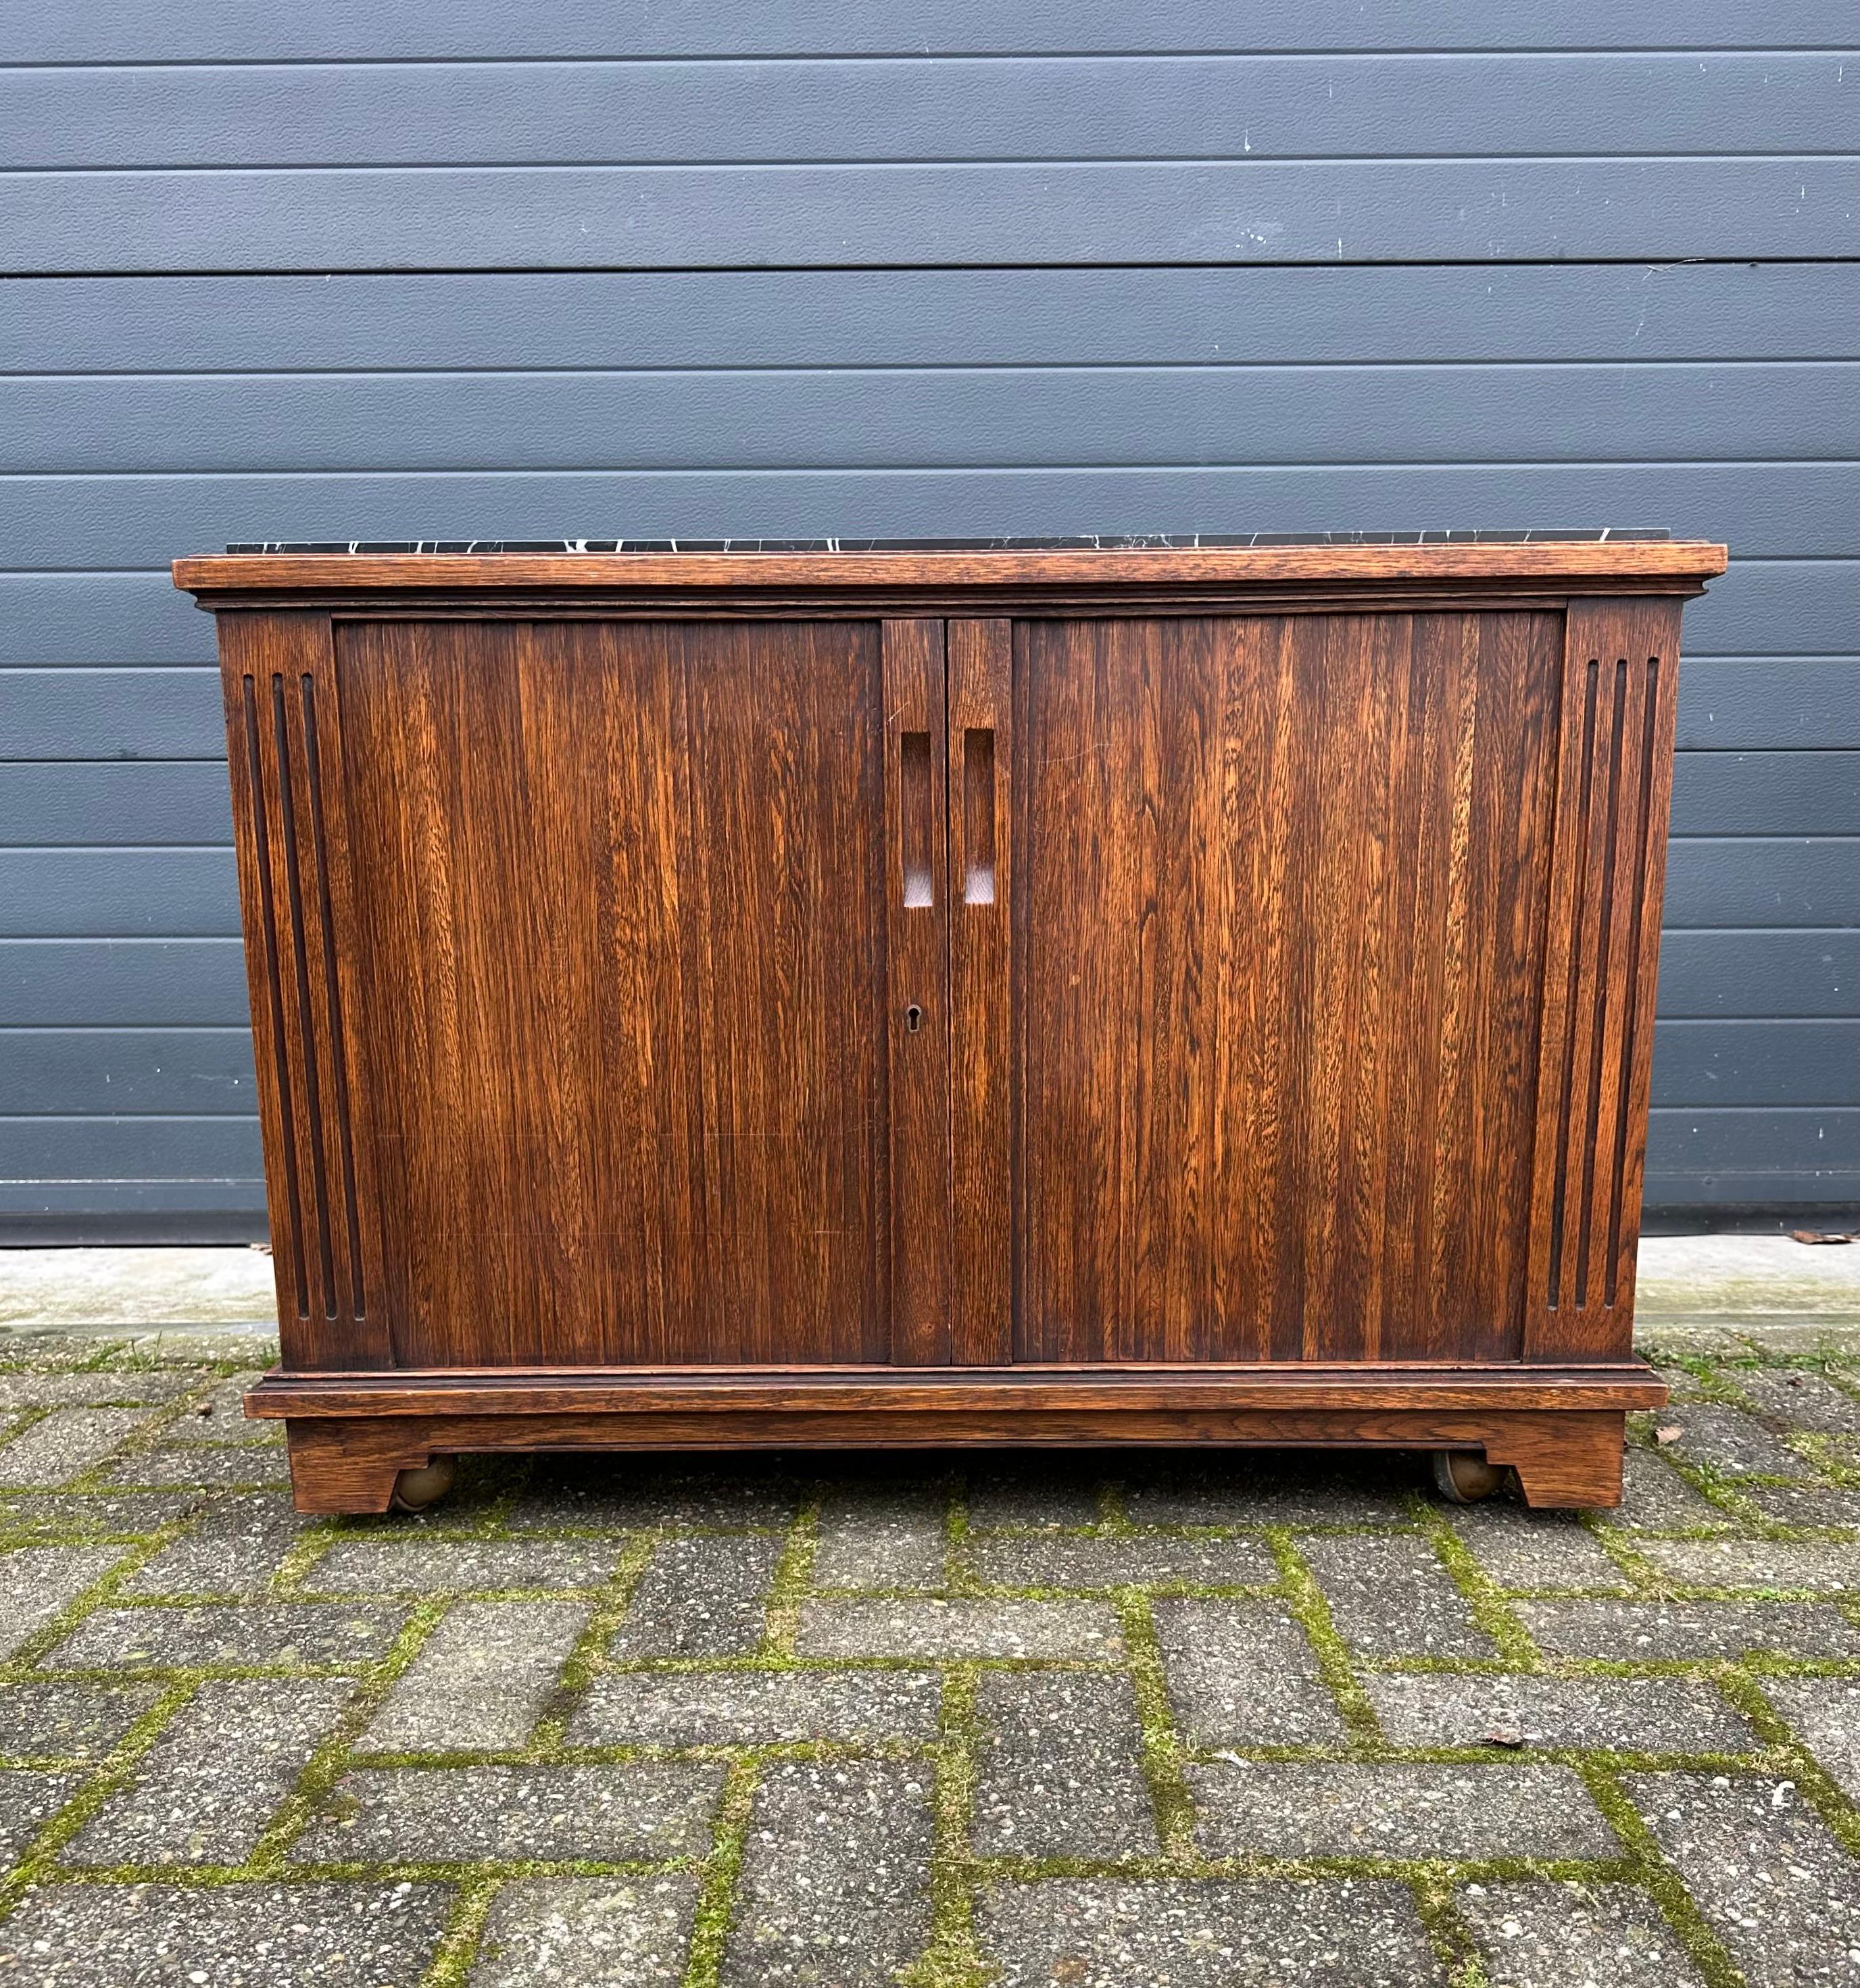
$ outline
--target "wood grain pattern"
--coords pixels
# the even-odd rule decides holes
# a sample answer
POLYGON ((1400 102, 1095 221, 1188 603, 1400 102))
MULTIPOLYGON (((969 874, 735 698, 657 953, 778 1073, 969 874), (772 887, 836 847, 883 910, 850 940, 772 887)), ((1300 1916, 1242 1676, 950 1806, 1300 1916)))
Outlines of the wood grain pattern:
POLYGON ((1016 655, 1017 888, 1014 982, 1020 1067, 1017 1351, 1047 1360, 1516 1357, 1524 1317, 1524 1177, 1530 1133, 1551 690, 1561 632, 1551 616, 1485 614, 1023 624, 1016 655))
POLYGON ((752 557, 387 563, 333 614, 323 562, 283 562, 284 604, 217 595, 286 1362, 249 1406, 285 1422, 306 1510, 378 1510, 400 1469, 443 1449, 1038 1442, 1313 1443, 1472 1448, 1516 1467, 1532 1502, 1608 1503, 1618 1495, 1622 1416, 1665 1392, 1629 1350, 1680 608, 1721 549, 1575 546, 1275 549, 1269 553, 752 557))
POLYGON ((949 624, 949 756, 950 769, 950 979, 953 1358, 964 1365, 986 1365, 1012 1357, 1016 1229, 1012 1217, 1018 1150, 1014 1135, 1011 918, 1018 868, 1012 783, 1016 743, 1013 693, 1013 624, 999 619, 949 624))
POLYGON ((1669 606, 1600 600, 1571 604, 1561 674, 1557 803, 1532 1195, 1527 1352, 1544 1358, 1625 1351, 1630 1344, 1649 1083, 1675 718, 1678 615, 1669 606))
POLYGON ((261 1118, 272 1199, 272 1231, 282 1341, 286 1358, 303 1367, 387 1365, 391 1355, 383 1292, 369 1116, 370 1078, 357 1056, 355 1021, 360 1010, 343 751, 329 623, 320 614, 225 617, 222 623, 222 675, 261 1118))
POLYGON ((1725 570, 1725 548, 1700 541, 1557 541, 1518 545, 1324 546, 1094 551, 879 552, 860 553, 208 555, 174 562, 174 583, 205 597, 218 591, 583 587, 744 589, 765 587, 938 586, 1212 582, 1544 580, 1571 588, 1585 580, 1645 578, 1698 582, 1725 570))
POLYGON ((1084 1408, 947 1411, 918 1407, 854 1414, 766 1413, 708 1408, 702 1412, 448 1415, 342 1418, 292 1417, 286 1423, 297 1509, 329 1513, 386 1510, 398 1471, 423 1465, 435 1455, 476 1451, 724 1451, 748 1448, 923 1449, 1003 1446, 1302 1447, 1468 1450, 1515 1469, 1529 1505, 1606 1508, 1620 1503, 1625 1414, 1619 1408, 1368 1409, 1345 1404, 1317 1410, 1119 1411, 1084 1408))
POLYGON ((885 725, 877 626, 396 624, 344 625, 338 637, 354 790, 359 896, 375 1056, 397 1078, 383 1100, 381 1188, 401 1362, 884 1357, 887 1338, 885 725))
POLYGON ((947 1364, 950 1359, 951 1157, 949 1100, 949 894, 944 624, 938 620, 888 620, 882 625, 885 771, 885 911, 889 979, 880 996, 889 1062, 888 1101, 890 1344, 894 1359, 915 1364, 947 1364))
POLYGON ((448 1414, 739 1412, 860 1415, 876 1410, 1004 1411, 1013 1408, 1169 1412, 1247 1408, 1281 1412, 1345 1406, 1379 1409, 1657 1408, 1665 1400, 1665 1385, 1644 1363, 1630 1361, 1547 1365, 1363 1362, 1260 1363, 1189 1367, 1167 1364, 901 1368, 888 1366, 692 1367, 624 1370, 455 1368, 395 1373, 298 1375, 274 1369, 245 1396, 247 1413, 258 1418, 448 1414))

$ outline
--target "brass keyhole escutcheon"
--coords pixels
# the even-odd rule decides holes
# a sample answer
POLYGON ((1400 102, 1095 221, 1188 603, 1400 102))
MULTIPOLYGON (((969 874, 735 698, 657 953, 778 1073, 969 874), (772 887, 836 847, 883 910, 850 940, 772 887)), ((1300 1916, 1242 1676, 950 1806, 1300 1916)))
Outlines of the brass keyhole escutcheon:
POLYGON ((920 1030, 922 1020, 922 1009, 918 1004, 913 1003, 907 1006, 905 1014, 905 1024, 908 1033, 917 1033, 920 1030))

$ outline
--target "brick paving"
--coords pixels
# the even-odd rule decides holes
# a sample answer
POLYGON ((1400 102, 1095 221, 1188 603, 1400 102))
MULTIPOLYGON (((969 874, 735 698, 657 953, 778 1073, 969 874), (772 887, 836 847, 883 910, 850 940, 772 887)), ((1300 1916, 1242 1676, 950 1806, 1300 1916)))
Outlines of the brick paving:
POLYGON ((0 1984, 359 1984, 359 1988, 511 1988, 587 1983, 776 1988, 1532 1988, 1618 1983, 1794 1988, 1860 1977, 1860 1361, 1672 1354, 1676 1405, 1636 1432, 1623 1511, 1562 1516, 1438 1503, 1419 1459, 1145 1456, 468 1460, 455 1497, 426 1516, 326 1522, 290 1511, 275 1434, 238 1419, 238 1371, 86 1344, 74 1361, 0 1372, 0 1984))

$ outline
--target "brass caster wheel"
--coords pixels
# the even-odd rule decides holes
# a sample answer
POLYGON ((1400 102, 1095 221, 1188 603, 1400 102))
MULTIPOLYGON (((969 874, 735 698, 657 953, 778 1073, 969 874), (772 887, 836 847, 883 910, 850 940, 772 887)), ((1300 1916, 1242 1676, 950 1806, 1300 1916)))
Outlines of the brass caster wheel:
POLYGON ((1467 1504, 1486 1499, 1499 1489, 1507 1475, 1504 1467, 1492 1465, 1482 1457, 1469 1452, 1441 1450, 1432 1453, 1432 1472, 1436 1488, 1443 1499, 1453 1504, 1467 1504))
POLYGON ((398 1472, 391 1503, 393 1510, 416 1512, 428 1508, 447 1496, 455 1486, 455 1461, 450 1455, 432 1456, 424 1466, 398 1472))

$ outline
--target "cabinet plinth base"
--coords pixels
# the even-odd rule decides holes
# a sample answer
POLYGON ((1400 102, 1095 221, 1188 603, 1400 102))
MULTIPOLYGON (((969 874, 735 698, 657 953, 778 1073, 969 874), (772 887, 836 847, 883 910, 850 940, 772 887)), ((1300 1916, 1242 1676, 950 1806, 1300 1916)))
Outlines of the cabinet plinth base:
POLYGON ((1620 1502, 1625 1412, 1662 1405, 1665 1387, 1638 1361, 1584 1367, 1017 1369, 712 1369, 268 1375, 246 1398, 249 1415, 285 1420, 296 1506, 305 1512, 362 1513, 388 1510, 399 1475, 447 1454, 494 1452, 1096 1446, 1378 1448, 1472 1452, 1514 1470, 1530 1506, 1608 1507, 1620 1502))

